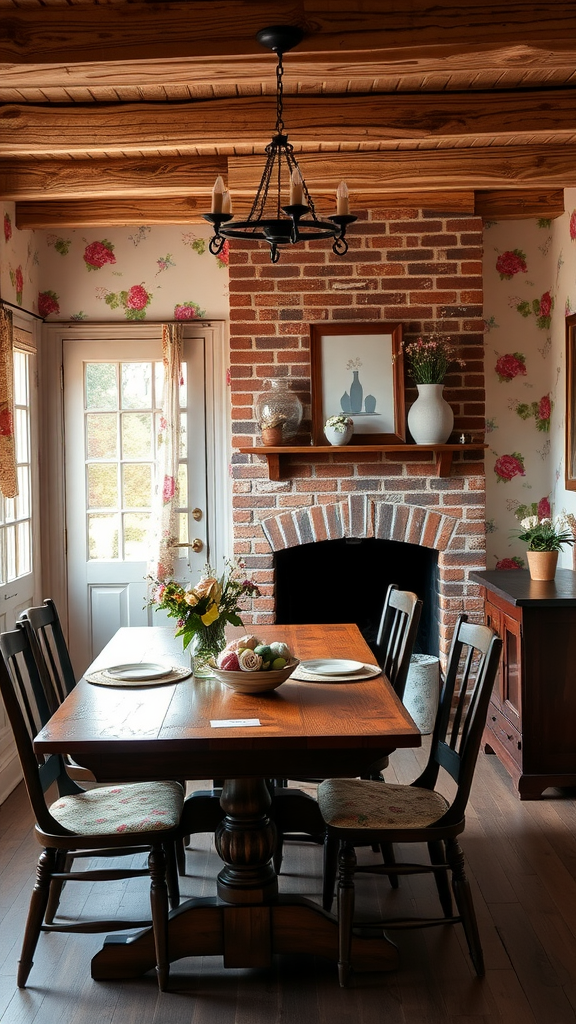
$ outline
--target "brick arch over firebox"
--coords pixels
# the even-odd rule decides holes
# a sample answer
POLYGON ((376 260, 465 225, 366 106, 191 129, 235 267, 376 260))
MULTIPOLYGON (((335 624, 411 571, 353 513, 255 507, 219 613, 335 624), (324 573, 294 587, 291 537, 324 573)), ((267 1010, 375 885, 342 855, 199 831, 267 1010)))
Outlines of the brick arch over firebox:
POLYGON ((415 544, 445 552, 458 549, 457 537, 460 520, 426 508, 382 501, 363 495, 351 495, 345 500, 329 504, 316 505, 282 513, 277 516, 262 521, 261 526, 272 551, 277 551, 297 545, 346 538, 371 538, 415 544))
POLYGON ((468 569, 465 551, 466 542, 461 519, 422 507, 390 502, 366 495, 350 495, 345 500, 286 511, 262 521, 261 526, 272 553, 296 546, 318 542, 351 538, 387 540, 435 549, 438 553, 438 614, 440 633, 440 651, 443 656, 448 652, 453 625, 459 612, 467 611, 475 618, 481 618, 481 602, 475 597, 465 598, 467 588, 465 584, 468 569))

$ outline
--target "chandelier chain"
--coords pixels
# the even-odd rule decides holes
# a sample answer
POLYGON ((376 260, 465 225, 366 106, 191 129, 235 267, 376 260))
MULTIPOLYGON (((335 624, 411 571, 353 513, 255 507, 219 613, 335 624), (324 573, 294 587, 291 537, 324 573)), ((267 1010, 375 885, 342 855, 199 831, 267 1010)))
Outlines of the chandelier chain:
POLYGON ((284 132, 283 109, 283 80, 284 68, 282 62, 282 54, 278 53, 278 62, 276 70, 277 88, 277 107, 276 132, 280 134, 284 132))

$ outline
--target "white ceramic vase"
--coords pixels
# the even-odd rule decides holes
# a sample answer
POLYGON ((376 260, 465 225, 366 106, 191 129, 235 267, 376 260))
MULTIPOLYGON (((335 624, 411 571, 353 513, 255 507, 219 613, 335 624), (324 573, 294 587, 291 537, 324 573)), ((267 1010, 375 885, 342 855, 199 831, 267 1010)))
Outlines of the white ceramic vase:
POLYGON ((339 446, 348 444, 352 437, 354 429, 353 424, 345 428, 344 431, 340 431, 333 427, 327 426, 324 427, 324 433, 327 440, 331 445, 339 446))
POLYGON ((418 398, 409 410, 407 420, 409 429, 415 444, 442 444, 446 442, 453 428, 454 414, 449 404, 443 397, 443 384, 417 384, 418 398))

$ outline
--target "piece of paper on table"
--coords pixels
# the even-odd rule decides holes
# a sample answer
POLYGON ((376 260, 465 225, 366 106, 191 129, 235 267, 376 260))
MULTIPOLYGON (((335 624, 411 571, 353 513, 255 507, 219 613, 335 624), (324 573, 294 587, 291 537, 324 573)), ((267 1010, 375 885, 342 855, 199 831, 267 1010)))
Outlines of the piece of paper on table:
POLYGON ((234 727, 241 727, 260 726, 261 724, 260 719, 249 719, 244 719, 212 720, 210 722, 211 727, 219 728, 234 727))

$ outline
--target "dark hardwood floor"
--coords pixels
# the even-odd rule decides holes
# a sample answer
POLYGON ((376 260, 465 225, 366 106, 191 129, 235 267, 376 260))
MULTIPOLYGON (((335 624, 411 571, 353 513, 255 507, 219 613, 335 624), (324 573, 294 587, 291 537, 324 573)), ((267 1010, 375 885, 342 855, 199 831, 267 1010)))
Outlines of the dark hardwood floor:
MULTIPOLYGON (((0 809, 0 1022, 8 1024, 186 1024, 490 1024, 576 1024, 576 792, 548 791, 543 801, 519 803, 509 779, 495 758, 481 753, 462 842, 473 888, 486 962, 486 977, 479 981, 473 972, 460 926, 395 933, 402 963, 398 971, 386 974, 356 974, 351 989, 340 990, 335 966, 320 959, 278 958, 270 971, 224 970, 219 957, 183 960, 172 966, 170 992, 159 994, 154 975, 121 983, 95 982, 90 979, 90 958, 101 945, 101 935, 41 935, 27 990, 15 988, 16 965, 39 846, 31 835, 31 818, 24 789, 20 786, 0 809)), ((147 914, 147 879, 107 884, 70 883, 64 891, 61 910, 71 917, 90 911, 96 914, 147 914)), ((359 910, 368 916, 383 901, 392 914, 414 904, 424 913, 435 900, 430 878, 402 879, 399 891, 392 891, 384 878, 362 877, 357 887, 359 910)), ((321 848, 306 844, 287 843, 281 889, 297 889, 319 900, 321 889, 321 848)), ((187 858, 188 875, 182 882, 183 895, 212 895, 219 861, 209 837, 195 837, 187 858)), ((424 752, 405 751, 394 754, 386 778, 409 781, 416 776, 424 752)), ((363 859, 376 856, 367 850, 360 853, 363 859)))

